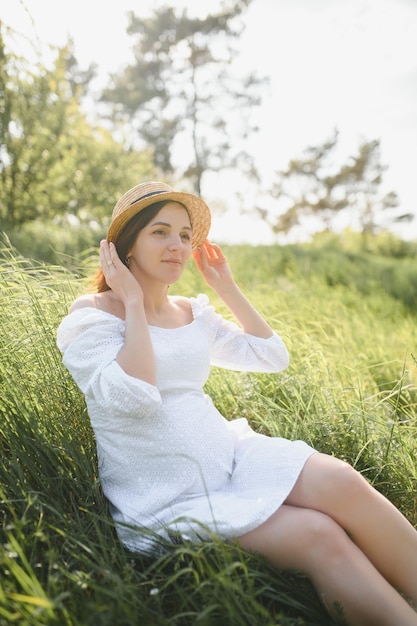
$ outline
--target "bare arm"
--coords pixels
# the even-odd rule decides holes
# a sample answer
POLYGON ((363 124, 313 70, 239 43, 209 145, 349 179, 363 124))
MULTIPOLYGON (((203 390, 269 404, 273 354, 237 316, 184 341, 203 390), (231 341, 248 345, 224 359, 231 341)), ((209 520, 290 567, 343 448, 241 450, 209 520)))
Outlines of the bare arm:
POLYGON ((270 338, 273 334, 273 330, 240 290, 234 279, 227 260, 219 246, 206 241, 199 249, 194 252, 193 257, 197 266, 207 283, 217 294, 233 314, 246 333, 263 338, 270 338))

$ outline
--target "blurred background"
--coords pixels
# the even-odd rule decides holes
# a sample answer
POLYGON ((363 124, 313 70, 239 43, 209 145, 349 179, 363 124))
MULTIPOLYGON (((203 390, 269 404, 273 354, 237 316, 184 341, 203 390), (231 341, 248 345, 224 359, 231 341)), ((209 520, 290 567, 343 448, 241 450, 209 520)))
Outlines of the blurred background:
POLYGON ((1 26, 0 219, 0 229, 23 248, 46 235, 58 249, 80 248, 95 244, 105 231, 116 199, 129 187, 145 179, 161 179, 179 188, 201 194, 211 205, 214 215, 211 237, 222 243, 270 244, 309 241, 319 232, 358 232, 366 238, 385 231, 403 240, 417 240, 417 201, 414 181, 417 158, 417 4, 412 0, 235 0, 223 1, 178 0, 174 2, 120 0, 116 3, 103 3, 98 0, 10 0, 2 8, 1 26))

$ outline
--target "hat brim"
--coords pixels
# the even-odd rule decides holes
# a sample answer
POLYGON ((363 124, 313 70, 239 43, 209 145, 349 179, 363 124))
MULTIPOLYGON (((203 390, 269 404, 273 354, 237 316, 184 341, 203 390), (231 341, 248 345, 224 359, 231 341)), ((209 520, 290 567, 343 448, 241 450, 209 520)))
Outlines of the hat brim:
POLYGON ((139 212, 149 206, 158 202, 165 201, 171 201, 180 203, 185 206, 189 215, 192 229, 192 248, 195 249, 201 245, 207 238, 211 224, 211 213, 209 207, 202 199, 195 195, 181 192, 170 191, 156 193, 150 197, 140 199, 124 210, 120 215, 115 217, 110 225, 107 235, 107 240, 115 242, 126 224, 139 212))

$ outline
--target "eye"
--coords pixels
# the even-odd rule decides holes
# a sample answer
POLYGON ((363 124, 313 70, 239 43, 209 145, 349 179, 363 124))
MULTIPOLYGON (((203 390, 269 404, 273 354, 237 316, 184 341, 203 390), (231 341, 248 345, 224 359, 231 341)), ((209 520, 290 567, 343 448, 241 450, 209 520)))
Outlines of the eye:
POLYGON ((157 229, 153 231, 153 234, 160 236, 165 236, 166 233, 165 230, 161 229, 157 229))
POLYGON ((187 232, 185 232, 181 234, 181 238, 186 241, 190 241, 191 239, 191 235, 187 232))

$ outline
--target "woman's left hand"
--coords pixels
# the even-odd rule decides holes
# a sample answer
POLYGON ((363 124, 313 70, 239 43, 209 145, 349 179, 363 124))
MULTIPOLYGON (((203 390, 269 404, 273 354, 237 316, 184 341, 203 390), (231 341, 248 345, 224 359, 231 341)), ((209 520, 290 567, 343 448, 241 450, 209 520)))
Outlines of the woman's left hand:
POLYGON ((206 240, 202 245, 193 252, 193 258, 198 269, 210 287, 217 291, 221 290, 222 287, 233 283, 233 276, 230 267, 224 254, 221 249, 217 244, 213 244, 206 240))

